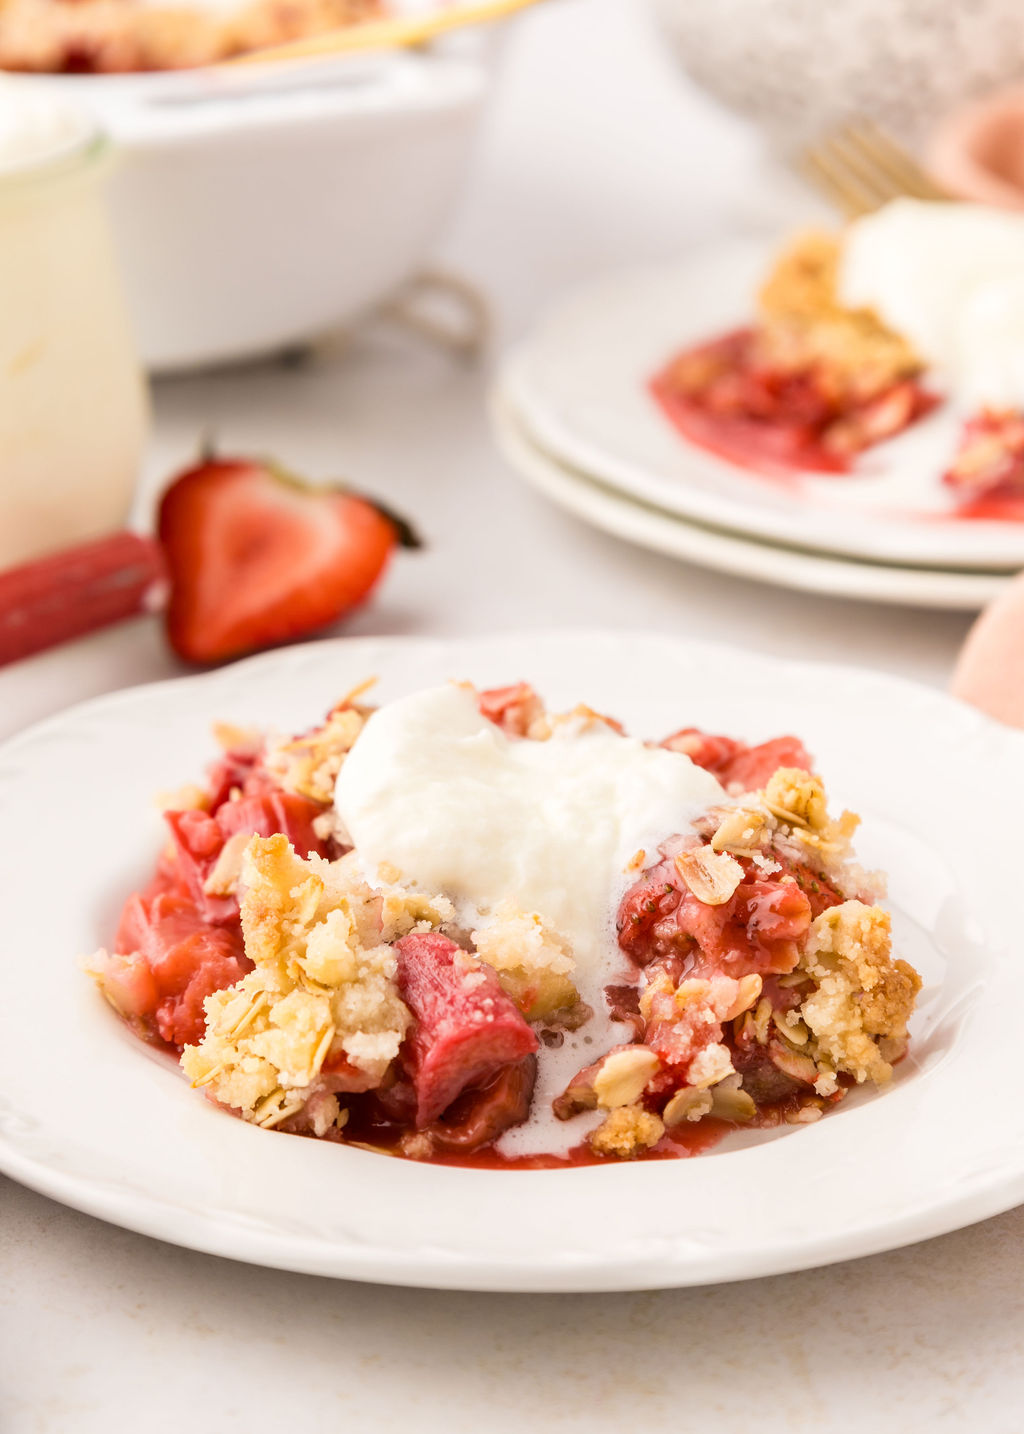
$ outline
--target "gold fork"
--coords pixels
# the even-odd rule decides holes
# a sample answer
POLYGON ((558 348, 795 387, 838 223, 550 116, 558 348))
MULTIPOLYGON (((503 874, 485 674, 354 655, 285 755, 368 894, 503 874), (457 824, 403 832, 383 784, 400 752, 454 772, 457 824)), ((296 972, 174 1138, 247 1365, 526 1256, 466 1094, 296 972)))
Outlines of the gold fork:
POLYGON ((950 197, 905 150, 869 120, 853 121, 804 151, 800 164, 801 170, 830 202, 836 205, 851 219, 872 212, 893 199, 906 196, 926 200, 942 200, 950 197))

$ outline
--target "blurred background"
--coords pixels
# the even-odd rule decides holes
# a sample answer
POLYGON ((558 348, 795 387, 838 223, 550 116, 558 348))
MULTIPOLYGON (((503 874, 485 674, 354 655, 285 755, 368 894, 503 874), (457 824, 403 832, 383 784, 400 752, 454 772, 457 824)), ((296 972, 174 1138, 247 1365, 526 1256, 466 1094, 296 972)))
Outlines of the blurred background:
MULTIPOLYGON (((192 58, 193 68, 140 74, 81 72, 153 61, 121 0, 0 0, 0 66, 20 66, 0 87, 0 645, 0 736, 95 693, 188 671, 157 618, 166 601, 165 556, 152 538, 161 492, 213 442, 223 453, 270 456, 319 486, 341 478, 414 521, 425 547, 397 555, 369 604, 341 614, 330 633, 448 635, 580 625, 694 635, 785 657, 841 659, 945 687, 977 609, 1010 575, 933 571, 928 599, 899 600, 902 568, 869 603, 852 595, 878 568, 778 549, 770 585, 758 579, 768 543, 681 559, 668 541, 624 540, 626 507, 599 523, 538 492, 497 449, 489 407, 503 358, 568 291, 615 273, 676 264, 740 238, 765 248, 805 223, 836 225, 841 215, 801 176, 804 150, 850 119, 870 118, 953 193, 1013 208, 1024 202, 1024 26, 1014 0, 545 0, 491 24, 392 55, 378 48, 271 63, 195 66, 198 55, 335 33, 341 0, 276 0, 224 34, 225 18, 146 21, 146 45, 192 58)), ((853 1408, 883 1429, 1019 1428, 1019 1211, 920 1247, 803 1275, 703 1290, 588 1298, 438 1294, 327 1283, 170 1249, 3 1184, 9 1305, 0 1410, 4 1430, 109 1434, 112 1407, 144 1406, 149 1430, 179 1429, 183 1416, 225 1434, 295 1421, 298 1389, 313 1427, 519 1430, 524 1378, 550 1429, 592 1431, 595 1417, 668 1431, 694 1413, 729 1434, 757 1419, 785 1431, 846 1431, 853 1408)))
MULTIPOLYGON (((0 557, 8 564, 105 535, 131 512, 135 530, 148 531, 159 491, 211 433, 220 445, 267 453, 319 481, 341 474, 407 511, 427 528, 428 553, 396 568, 374 611, 378 629, 396 630, 416 611, 448 626, 475 621, 453 605, 437 530, 459 534, 462 561, 475 562, 473 533, 502 508, 538 554, 537 602, 575 617, 611 618, 660 571, 676 597, 715 578, 619 547, 609 559, 624 575, 619 598, 561 592, 560 571, 601 541, 516 489, 486 433, 486 403, 499 359, 565 291, 611 271, 686 258, 727 235, 770 244, 795 227, 839 217, 801 175, 805 149, 843 120, 868 116, 962 195, 995 184, 1003 204, 1017 204, 1015 92, 1022 45, 1008 5, 913 4, 676 3, 671 0, 490 0, 482 23, 398 47, 419 33, 386 28, 461 14, 462 6, 394 5, 381 33, 371 0, 251 0, 250 6, 175 12, 131 0, 5 0, 0 9, 0 58, 21 71, 4 79, 0 219, 8 296, 0 409, 6 458, 0 557), (199 58, 302 37, 315 53, 242 64, 198 64, 199 58), (363 25, 373 41, 338 54, 363 25), (133 65, 187 64, 187 68, 132 72, 133 65)), ((134 668, 107 642, 90 648, 133 678, 168 670, 169 657, 135 630, 134 668)), ((982 583, 944 605, 976 606, 989 589, 982 583)), ((488 560, 498 567, 518 561, 512 540, 488 560)), ((531 596, 519 594, 518 621, 529 623, 531 596)), ((734 583, 724 609, 743 602, 734 583)))
MULTIPOLYGON (((604 542, 517 488, 487 433, 486 405, 500 358, 566 290, 613 271, 677 260, 746 235, 768 246, 807 221, 834 225, 840 216, 805 179, 806 151, 845 121, 867 118, 929 168, 946 193, 1017 206, 1019 91, 1024 43, 1009 4, 829 3, 675 0, 489 0, 471 25, 430 38, 405 26, 461 15, 460 5, 396 4, 383 20, 372 0, 267 0, 181 12, 128 0, 2 0, 0 59, 19 70, 4 79, 0 224, 7 315, 0 397, 4 450, 0 560, 8 565, 104 535, 127 519, 146 535, 159 491, 212 434, 220 446, 273 455, 319 482, 341 474, 421 521, 428 551, 396 567, 373 612, 351 620, 383 630, 477 621, 454 602, 445 557, 456 538, 462 562, 479 562, 477 537, 503 510, 509 539, 487 558, 491 570, 516 569, 520 539, 538 556, 536 584, 504 621, 530 623, 536 608, 599 621, 629 612, 658 572, 677 603, 718 578, 604 542), (560 579, 576 558, 616 566, 622 589, 587 594, 560 579), (223 64, 256 45, 299 41, 310 53, 223 64)), ((172 659, 134 627, 87 650, 130 678, 174 669, 172 659)), ((849 570, 799 578, 824 596, 795 609, 812 629, 828 592, 859 592, 849 570)), ((986 573, 972 586, 947 584, 936 605, 967 611, 995 590, 986 573)), ((740 633, 752 622, 740 551, 720 611, 736 608, 740 633)), ((875 652, 875 615, 847 610, 851 656, 875 652)), ((963 619, 938 613, 927 621, 943 634, 963 619)), ((775 572, 784 586, 799 580, 796 559, 775 572)), ((160 604, 139 577, 139 603, 160 604)))

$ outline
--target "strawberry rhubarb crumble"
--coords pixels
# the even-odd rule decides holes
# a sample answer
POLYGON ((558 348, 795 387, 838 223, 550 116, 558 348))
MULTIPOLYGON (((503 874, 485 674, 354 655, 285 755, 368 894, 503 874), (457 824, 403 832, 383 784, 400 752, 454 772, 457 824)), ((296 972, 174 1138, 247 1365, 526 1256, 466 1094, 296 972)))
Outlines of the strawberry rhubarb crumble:
POLYGON ((840 474, 856 472, 861 457, 876 445, 904 433, 941 408, 950 430, 948 459, 935 470, 961 518, 1024 519, 1024 218, 981 205, 900 199, 854 221, 842 234, 807 232, 786 245, 760 288, 753 323, 676 354, 651 380, 651 391, 664 412, 688 440, 750 470, 775 478, 810 472, 840 474))
POLYGON ((784 250, 760 290, 755 323, 677 354, 652 381, 652 392, 666 414, 689 440, 743 466, 777 477, 803 471, 847 473, 857 455, 878 442, 894 436, 935 408, 938 399, 924 387, 925 363, 906 339, 883 322, 871 308, 844 306, 839 297, 840 238, 815 231, 794 239, 784 250))
POLYGON ((260 1126, 422 1160, 532 1168, 695 1153, 731 1127, 814 1122, 859 1084, 884 1085, 907 1050, 907 1023, 921 982, 912 967, 891 955, 889 914, 877 903, 879 883, 851 860, 852 813, 831 817, 810 756, 793 736, 753 746, 686 727, 657 744, 640 742, 588 707, 554 715, 525 683, 489 692, 451 683, 372 709, 358 690, 338 704, 320 727, 292 739, 220 727, 221 754, 201 786, 185 788, 166 804, 167 842, 150 885, 127 900, 114 943, 86 963, 104 995, 141 1038, 173 1050, 192 1085, 224 1110, 260 1126))
POLYGON ((214 64, 241 54, 380 17, 384 12, 379 0, 243 0, 235 7, 181 3, 152 4, 145 0, 0 0, 0 69, 56 73, 118 73, 185 69, 214 64))

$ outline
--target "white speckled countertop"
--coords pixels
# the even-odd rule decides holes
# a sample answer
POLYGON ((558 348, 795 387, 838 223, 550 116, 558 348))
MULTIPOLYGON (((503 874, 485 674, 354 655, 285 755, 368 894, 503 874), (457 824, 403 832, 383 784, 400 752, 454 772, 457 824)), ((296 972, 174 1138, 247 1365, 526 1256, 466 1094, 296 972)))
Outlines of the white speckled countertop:
MULTIPOLYGON (((704 1290, 610 1296, 483 1296, 365 1287, 253 1268, 169 1247, 97 1222, 0 1181, 0 1429, 3 1434, 106 1434, 136 1425, 148 1434, 258 1434, 285 1429, 466 1434, 616 1430, 846 1434, 851 1429, 1017 1433, 1024 1427, 1024 1209, 915 1248, 824 1270, 704 1290)), ((520 485, 494 452, 483 407, 487 380, 379 325, 342 352, 302 369, 264 367, 161 384, 150 483, 194 451, 197 433, 214 430, 224 444, 276 451, 316 474, 347 473, 419 520, 431 544, 427 554, 399 562, 377 602, 350 626, 350 632, 455 633, 585 624, 687 631, 776 653, 851 660, 942 685, 967 626, 967 618, 818 600, 687 569, 584 528, 520 485)), ((491 293, 503 338, 515 337, 563 285, 615 265, 669 256, 719 232, 780 214, 780 197, 751 134, 682 85, 632 0, 567 0, 526 18, 516 31, 465 204, 441 257, 491 293)), ((144 622, 0 672, 0 736, 81 697, 176 670, 144 622)))

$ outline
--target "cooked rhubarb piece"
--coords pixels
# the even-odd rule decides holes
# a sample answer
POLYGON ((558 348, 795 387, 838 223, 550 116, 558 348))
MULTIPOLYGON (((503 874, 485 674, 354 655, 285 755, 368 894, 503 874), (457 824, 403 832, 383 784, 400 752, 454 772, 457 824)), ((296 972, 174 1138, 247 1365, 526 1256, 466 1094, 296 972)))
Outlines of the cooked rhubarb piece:
POLYGON ((195 903, 184 897, 164 893, 148 898, 137 894, 129 898, 123 910, 114 953, 99 952, 91 969, 108 999, 144 1037, 161 1039, 178 1048, 201 1039, 205 1026, 203 1001, 212 992, 236 983, 252 966, 244 954, 240 932, 208 925, 195 903))
POLYGON ((472 1152, 489 1144, 506 1130, 528 1118, 537 1071, 536 1056, 528 1055, 515 1063, 503 1066, 486 1085, 467 1090, 453 1102, 443 1118, 433 1122, 419 1134, 408 1138, 406 1153, 414 1156, 442 1151, 472 1152), (426 1141, 421 1152, 416 1142, 426 1141))
POLYGON ((410 933, 396 943, 399 992, 415 1018, 404 1048, 404 1059, 417 1092, 416 1127, 422 1129, 438 1118, 464 1090, 490 1080, 502 1067, 521 1061, 538 1049, 537 1037, 504 991, 492 969, 439 933, 410 933))
POLYGON ((231 924, 238 919, 237 881, 245 848, 252 835, 267 837, 282 832, 300 855, 326 855, 326 845, 316 834, 312 821, 325 810, 322 805, 306 798, 272 788, 261 794, 224 802, 212 816, 203 810, 171 811, 164 814, 176 848, 181 874, 205 919, 214 924, 231 924))
POLYGON ((154 541, 127 531, 70 549, 64 550, 0 573, 0 665, 11 662, 111 624, 154 609, 163 588, 164 565, 160 549, 154 541))

